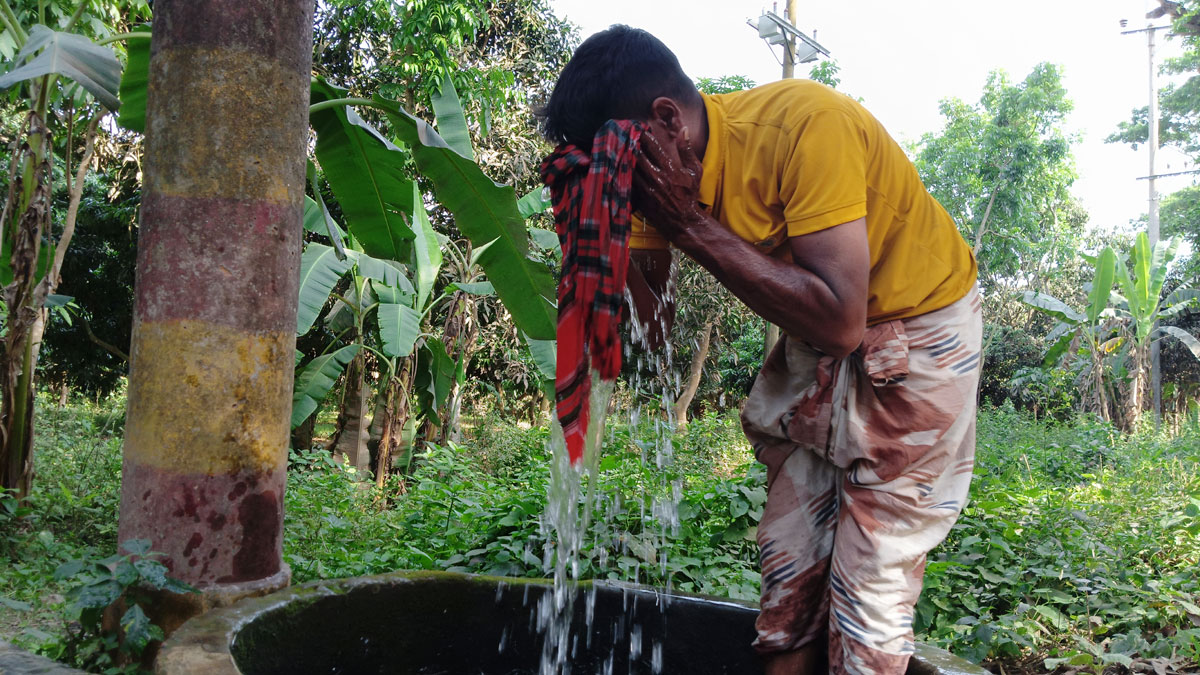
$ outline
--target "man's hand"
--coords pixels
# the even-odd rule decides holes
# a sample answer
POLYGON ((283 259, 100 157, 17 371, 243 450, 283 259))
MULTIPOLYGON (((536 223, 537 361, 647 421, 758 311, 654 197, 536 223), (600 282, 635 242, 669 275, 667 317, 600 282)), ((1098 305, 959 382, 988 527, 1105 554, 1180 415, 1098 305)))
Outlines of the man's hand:
POLYGON ((651 120, 640 141, 641 155, 636 164, 633 188, 633 205, 660 234, 672 241, 685 231, 703 220, 705 215, 698 202, 698 195, 702 166, 691 145, 690 136, 686 127, 681 130, 682 147, 670 139, 666 126, 660 120, 651 120))

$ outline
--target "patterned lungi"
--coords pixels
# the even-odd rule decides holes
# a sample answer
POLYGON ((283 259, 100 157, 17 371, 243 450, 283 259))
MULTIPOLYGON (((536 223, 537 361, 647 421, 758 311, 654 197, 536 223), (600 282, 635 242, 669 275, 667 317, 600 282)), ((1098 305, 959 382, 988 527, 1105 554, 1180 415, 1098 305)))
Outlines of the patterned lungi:
POLYGON ((830 673, 903 673, 913 649, 912 614, 921 589, 926 553, 943 540, 964 506, 973 468, 977 387, 979 379, 982 324, 979 291, 975 288, 951 306, 919 316, 868 327, 862 347, 845 359, 834 359, 784 335, 766 360, 742 411, 743 427, 758 459, 768 467, 768 499, 756 536, 761 549, 762 597, 755 646, 762 653, 790 651, 827 638, 830 673))

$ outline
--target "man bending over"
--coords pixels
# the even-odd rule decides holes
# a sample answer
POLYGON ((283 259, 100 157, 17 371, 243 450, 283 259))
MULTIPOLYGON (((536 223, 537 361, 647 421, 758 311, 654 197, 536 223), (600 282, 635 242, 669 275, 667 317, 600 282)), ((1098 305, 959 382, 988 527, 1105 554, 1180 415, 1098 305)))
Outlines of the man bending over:
POLYGON ((673 319, 673 299, 667 297, 672 245, 700 263, 757 314, 780 326, 784 335, 767 358, 742 411, 743 427, 758 459, 768 467, 768 501, 756 536, 761 549, 762 592, 755 647, 766 657, 767 673, 903 673, 913 649, 912 614, 921 589, 926 553, 944 538, 965 504, 973 465, 981 322, 975 260, 948 213, 930 196, 907 157, 878 121, 855 101, 811 80, 787 80, 728 95, 700 94, 667 47, 645 31, 617 25, 584 41, 562 73, 542 114, 546 138, 588 149, 597 130, 609 119, 632 119, 646 125, 634 174, 633 206, 650 226, 635 224, 628 284, 649 343, 661 342, 673 319))

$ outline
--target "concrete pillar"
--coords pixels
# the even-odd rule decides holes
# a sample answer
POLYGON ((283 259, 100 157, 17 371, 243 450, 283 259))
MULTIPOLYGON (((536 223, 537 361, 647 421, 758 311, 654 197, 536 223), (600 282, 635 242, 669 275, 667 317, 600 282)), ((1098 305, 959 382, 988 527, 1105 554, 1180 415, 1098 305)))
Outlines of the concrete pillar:
POLYGON ((311 64, 313 0, 159 0, 155 5, 148 97, 144 174, 119 531, 120 540, 148 539, 175 576, 202 589, 199 596, 164 598, 157 617, 168 631, 189 616, 212 606, 286 586, 291 576, 281 559, 283 507, 293 371, 311 64))

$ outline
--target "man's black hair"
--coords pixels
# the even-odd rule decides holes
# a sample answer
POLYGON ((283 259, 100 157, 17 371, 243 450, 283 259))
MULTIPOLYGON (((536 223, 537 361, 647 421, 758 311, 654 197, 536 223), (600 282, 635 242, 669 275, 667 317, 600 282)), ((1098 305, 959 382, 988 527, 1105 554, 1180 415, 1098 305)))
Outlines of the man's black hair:
POLYGON ((609 119, 649 119, 653 100, 662 96, 673 98, 685 105, 702 105, 702 100, 693 82, 683 71, 676 57, 662 42, 646 31, 623 25, 615 25, 585 40, 564 68, 546 105, 537 111, 545 138, 553 144, 569 142, 589 150, 596 131, 609 119))

